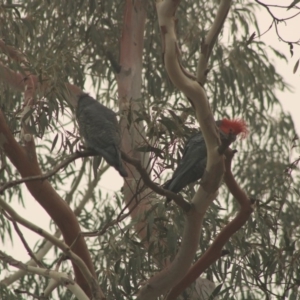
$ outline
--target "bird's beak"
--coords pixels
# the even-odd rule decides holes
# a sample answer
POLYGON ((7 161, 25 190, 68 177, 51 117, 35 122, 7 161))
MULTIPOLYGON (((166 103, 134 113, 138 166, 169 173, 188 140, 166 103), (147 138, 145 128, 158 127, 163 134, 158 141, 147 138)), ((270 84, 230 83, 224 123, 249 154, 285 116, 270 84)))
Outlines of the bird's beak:
POLYGON ((225 133, 224 132, 220 130, 219 133, 220 131, 220 137, 221 141, 224 140, 226 140, 230 142, 231 143, 235 141, 237 137, 238 136, 232 133, 233 132, 225 133))

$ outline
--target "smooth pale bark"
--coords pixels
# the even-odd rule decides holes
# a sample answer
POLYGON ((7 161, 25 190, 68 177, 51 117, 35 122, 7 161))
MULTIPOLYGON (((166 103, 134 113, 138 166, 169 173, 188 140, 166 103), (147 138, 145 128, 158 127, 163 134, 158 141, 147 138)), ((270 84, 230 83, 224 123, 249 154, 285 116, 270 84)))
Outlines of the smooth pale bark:
MULTIPOLYGON (((140 102, 136 101, 142 97, 141 93, 142 81, 142 67, 144 30, 146 19, 146 6, 148 2, 144 0, 136 0, 138 1, 127 0, 124 10, 124 15, 121 40, 120 41, 120 71, 116 76, 118 85, 119 105, 122 117, 120 123, 122 139, 122 150, 132 158, 140 160, 143 167, 146 167, 148 162, 148 156, 134 149, 143 142, 145 134, 142 122, 137 123, 133 122, 136 117, 135 111, 140 111, 141 107, 140 102), (131 116, 132 124, 128 124, 128 117, 129 113, 131 116)), ((140 175, 136 168, 127 164, 127 171, 129 175, 125 180, 124 185, 124 200, 130 212, 133 219, 140 220, 135 223, 136 231, 142 241, 146 236, 146 225, 143 219, 144 212, 148 211, 151 207, 147 195, 150 190, 144 188, 143 192, 138 192, 144 185, 140 175)))
MULTIPOLYGON (((179 251, 172 264, 153 277, 142 287, 138 294, 138 300, 146 300, 155 299, 160 295, 166 292, 180 280, 185 276, 191 265, 197 249, 200 236, 203 218, 208 207, 215 198, 222 179, 225 168, 223 155, 220 155, 218 151, 220 144, 220 140, 216 128, 214 120, 204 88, 199 83, 196 78, 188 73, 179 62, 179 53, 175 28, 175 16, 176 10, 180 2, 179 0, 165 0, 157 1, 156 5, 159 25, 161 30, 163 53, 164 64, 170 79, 175 86, 185 94, 195 110, 196 115, 207 146, 207 164, 205 173, 201 181, 201 185, 192 200, 193 206, 186 216, 185 229, 183 233, 181 245, 179 251)), ((211 41, 215 41, 220 29, 215 31, 216 34, 211 41)), ((212 49, 208 49, 206 58, 206 62, 212 49)), ((218 22, 218 29, 224 22, 225 18, 220 22, 218 22)))

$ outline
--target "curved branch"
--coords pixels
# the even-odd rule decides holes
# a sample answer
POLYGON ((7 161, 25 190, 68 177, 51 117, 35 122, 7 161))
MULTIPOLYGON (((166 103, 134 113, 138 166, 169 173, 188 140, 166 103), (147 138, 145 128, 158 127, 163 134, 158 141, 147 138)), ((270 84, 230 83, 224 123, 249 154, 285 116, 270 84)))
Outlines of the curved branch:
MULTIPOLYGON (((282 18, 280 19, 275 16, 270 9, 270 7, 272 7, 288 9, 290 5, 285 6, 279 5, 266 4, 258 0, 255 0, 255 2, 264 7, 268 12, 274 20, 279 21, 283 21, 291 19, 298 15, 300 12, 299 12, 292 16, 286 18, 282 18)), ((292 7, 299 10, 300 8, 300 7, 296 6, 292 7)))
MULTIPOLYGON (((270 7, 284 8, 287 9, 290 7, 290 4, 286 5, 279 5, 273 4, 269 4, 266 6, 270 7)), ((256 0, 254 1, 263 6, 265 6, 267 5, 264 3, 258 0, 256 0)), ((291 8, 300 9, 300 7, 296 5, 291 8)))
MULTIPOLYGON (((25 182, 28 189, 33 196, 46 211, 57 225, 62 232, 65 241, 68 245, 72 244, 80 232, 80 227, 77 218, 67 203, 60 197, 47 180, 41 181, 35 181, 37 180, 25 182)), ((17 143, 7 125, 4 116, 0 110, 0 133, 2 142, 2 146, 7 156, 20 173, 23 178, 42 175, 36 156, 34 143, 32 138, 29 134, 30 139, 27 143, 31 144, 30 148, 26 147, 24 148, 17 143)), ((80 237, 73 249, 74 253, 81 257, 88 267, 91 272, 95 274, 94 268, 91 257, 86 244, 84 238, 80 237)), ((89 296, 90 294, 90 289, 86 280, 81 272, 75 264, 73 264, 75 275, 78 283, 89 296)))
POLYGON ((205 91, 199 83, 183 69, 178 58, 179 54, 175 29, 175 13, 180 1, 178 0, 166 0, 162 1, 157 1, 156 6, 159 24, 161 31, 162 38, 164 63, 170 79, 176 87, 184 93, 191 103, 194 109, 204 137, 208 154, 206 171, 202 179, 201 184, 193 199, 193 204, 186 216, 185 225, 180 248, 173 262, 167 267, 153 277, 140 289, 137 299, 154 299, 167 291, 185 276, 194 258, 198 245, 199 238, 201 233, 202 222, 207 209, 216 196, 218 188, 221 182, 224 170, 223 155, 219 154, 220 139, 217 133, 215 124, 205 91))
POLYGON ((183 211, 187 212, 190 210, 191 206, 186 200, 184 200, 182 196, 178 194, 176 194, 168 190, 166 190, 158 186, 156 183, 151 180, 147 171, 142 165, 140 161, 129 156, 126 153, 122 152, 122 159, 128 163, 134 166, 139 173, 145 184, 155 192, 160 195, 165 196, 175 201, 175 203, 183 209, 183 211))
MULTIPOLYGON (((74 213, 77 217, 81 212, 84 207, 91 197, 94 189, 103 173, 107 170, 108 166, 108 165, 104 168, 103 168, 102 172, 98 172, 97 176, 89 185, 86 191, 84 196, 78 205, 74 210, 74 213)), ((44 257, 53 246, 53 244, 49 241, 45 239, 41 242, 41 248, 35 253, 36 259, 40 260, 44 257)), ((25 272, 21 270, 18 271, 0 281, 0 284, 7 286, 11 284, 20 278, 25 275, 25 272)), ((57 229, 54 235, 57 239, 61 236, 61 231, 57 229)), ((27 260, 26 265, 30 265, 35 266, 35 263, 33 259, 32 259, 28 261, 27 260)), ((68 199, 70 195, 72 195, 74 191, 73 188, 67 195, 65 200, 69 203, 68 199)), ((75 182, 74 186, 77 186, 78 182, 79 181, 75 182)), ((80 176, 80 174, 77 178, 77 181, 80 176)))
POLYGON ((63 161, 56 166, 51 170, 43 174, 39 175, 26 177, 12 181, 6 183, 0 187, 0 194, 4 194, 2 193, 7 189, 22 183, 26 183, 27 182, 40 180, 42 181, 54 175, 60 170, 65 167, 72 162, 79 158, 98 155, 95 152, 88 150, 87 151, 77 152, 73 154, 68 157, 63 161))
MULTIPOLYGON (((145 285, 139 291, 137 299, 139 300, 143 299, 144 300, 157 299, 157 297, 167 291, 177 282, 184 276, 190 267, 195 254, 195 250, 197 247, 200 234, 202 228, 202 224, 204 213, 199 213, 196 209, 191 209, 186 216, 185 226, 183 231, 181 245, 179 251, 176 256, 172 263, 160 272, 153 277, 149 279, 145 285)), ((209 200, 213 201, 213 198, 209 200)))
POLYGON ((42 276, 51 278, 68 288, 78 299, 87 300, 89 300, 89 298, 75 281, 70 278, 67 274, 43 268, 41 268, 30 266, 24 264, 20 261, 15 260, 14 258, 8 255, 1 251, 0 252, 0 259, 4 262, 10 265, 26 272, 29 272, 35 274, 42 275, 42 276))
MULTIPOLYGON (((290 44, 299 44, 300 40, 299 40, 295 42, 289 41, 284 39, 279 32, 278 25, 276 21, 274 21, 275 29, 277 35, 279 39, 285 43, 290 44)), ((300 15, 300 12, 299 13, 300 15)))
POLYGON ((201 46, 200 57, 198 62, 197 73, 197 78, 199 82, 203 85, 205 85, 208 68, 208 63, 212 50, 220 32, 223 26, 231 6, 232 0, 222 0, 219 7, 215 18, 211 28, 203 41, 202 40, 201 46))
POLYGON ((224 180, 231 194, 235 197, 238 202, 240 206, 240 210, 234 219, 230 223, 226 225, 215 239, 211 246, 207 250, 200 258, 191 268, 186 275, 170 292, 166 298, 166 300, 171 300, 175 299, 191 284, 213 263, 219 259, 222 255, 222 249, 231 236, 236 232, 246 223, 250 216, 253 211, 252 203, 243 190, 239 186, 235 180, 231 171, 231 163, 234 153, 231 149, 226 149, 226 161, 225 159, 226 170, 224 180))
MULTIPOLYGON (((67 244, 71 245, 78 235, 80 228, 76 217, 70 208, 56 192, 47 180, 31 182, 29 179, 26 183, 28 189, 33 196, 47 212, 61 230, 67 244)), ((41 171, 37 159, 35 149, 35 144, 33 138, 29 133, 22 137, 26 147, 21 147, 15 140, 7 125, 2 112, 0 112, 0 133, 2 136, 2 142, 5 153, 20 173, 22 177, 41 177, 41 171)), ((41 83, 35 75, 24 75, 13 71, 1 64, 0 65, 0 79, 13 87, 25 92, 25 103, 30 105, 34 95, 34 91, 38 90, 44 94, 48 87, 48 81, 42 81, 41 83)), ((80 237, 74 248, 74 252, 78 254, 85 262, 92 273, 96 277, 93 264, 85 242, 84 238, 80 237)), ((19 51, 12 47, 5 44, 3 40, 0 40, 0 49, 11 58, 21 64, 27 64, 26 57, 19 51)), ((77 97, 82 91, 77 87, 67 83, 66 88, 68 95, 65 97, 75 108, 77 104, 77 97)), ((89 296, 91 292, 85 278, 76 265, 73 264, 76 278, 78 282, 89 296)), ((24 126, 26 132, 26 120, 24 126)))
MULTIPOLYGON (((207 170, 210 170, 213 164, 219 164, 218 169, 223 170, 223 165, 222 159, 216 150, 220 143, 219 137, 216 131, 214 120, 207 98, 206 94, 202 86, 197 81, 193 80, 183 72, 178 59, 179 54, 177 50, 177 42, 175 30, 175 20, 174 16, 180 1, 163 0, 163 1, 157 2, 156 8, 157 8, 158 19, 161 30, 163 49, 163 54, 165 66, 169 76, 174 85, 180 90, 182 91, 192 104, 206 142, 208 157, 207 170)), ((216 182, 221 181, 223 171, 221 171, 221 176, 215 177, 216 182)))
MULTIPOLYGON (((278 37, 282 41, 288 44, 295 44, 299 45, 299 39, 296 41, 289 41, 284 39, 280 34, 278 28, 277 23, 287 21, 292 19, 300 15, 300 13, 299 11, 292 15, 288 17, 283 18, 279 18, 275 16, 275 14, 271 11, 270 7, 281 8, 285 9, 289 9, 290 7, 290 5, 285 6, 283 5, 277 5, 267 4, 257 0, 254 1, 263 7, 264 7, 272 18, 273 20, 272 25, 274 22, 275 26, 275 30, 278 37)), ((299 10, 300 8, 300 7, 296 6, 292 7, 297 10, 299 10)))
POLYGON ((90 271, 88 267, 83 260, 70 249, 70 247, 60 240, 36 225, 23 218, 15 212, 16 211, 9 206, 4 200, 0 198, 0 207, 16 222, 23 225, 25 227, 43 237, 50 241, 53 244, 64 252, 66 256, 70 258, 77 266, 87 281, 92 292, 92 295, 96 295, 97 299, 105 299, 104 295, 101 290, 98 284, 96 279, 90 271))

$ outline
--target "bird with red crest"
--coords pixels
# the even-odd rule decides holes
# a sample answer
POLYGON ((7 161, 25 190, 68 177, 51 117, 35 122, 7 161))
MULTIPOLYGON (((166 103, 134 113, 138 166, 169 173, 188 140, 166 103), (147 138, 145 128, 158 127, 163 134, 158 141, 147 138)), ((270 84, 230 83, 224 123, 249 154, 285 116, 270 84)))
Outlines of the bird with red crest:
MULTIPOLYGON (((162 187, 175 193, 181 192, 180 191, 189 184, 195 182, 200 179, 203 175, 206 167, 207 159, 207 151, 205 141, 203 136, 201 132, 199 132, 192 136, 187 142, 184 149, 182 158, 173 174, 171 179, 166 182, 162 187)), ((221 141, 230 138, 231 142, 235 140, 237 136, 244 138, 248 135, 248 130, 245 122, 241 119, 232 119, 232 120, 224 118, 224 119, 216 121, 216 124, 219 130, 220 134, 221 141)), ((167 198, 167 203, 171 200, 167 198)))

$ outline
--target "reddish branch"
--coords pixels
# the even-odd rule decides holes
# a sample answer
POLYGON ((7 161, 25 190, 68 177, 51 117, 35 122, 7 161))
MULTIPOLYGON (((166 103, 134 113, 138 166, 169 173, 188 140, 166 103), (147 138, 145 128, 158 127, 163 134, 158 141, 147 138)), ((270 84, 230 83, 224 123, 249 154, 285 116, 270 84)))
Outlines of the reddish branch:
MULTIPOLYGON (((46 231, 37 226, 33 223, 23 218, 9 205, 2 199, 0 197, 0 205, 3 210, 8 214, 10 218, 22 225, 26 228, 30 230, 47 239, 57 247, 63 251, 66 256, 70 258, 72 262, 76 264, 76 265, 80 270, 89 284, 90 288, 92 292, 92 298, 96 300, 101 300, 105 298, 100 288, 94 275, 90 272, 85 263, 79 256, 74 253, 71 249, 73 245, 69 246, 64 242, 61 241, 46 231)), ((37 268, 40 270, 44 269, 43 273, 50 272, 50 270, 45 269, 41 268, 37 268)), ((28 269, 33 268, 30 266, 28 266, 28 269)))
MULTIPOLYGON (((26 182, 26 186, 32 195, 46 211, 57 225, 63 235, 65 242, 69 245, 71 245, 81 231, 77 218, 69 206, 57 193, 47 179, 43 181, 30 181, 26 182)), ((7 156, 20 173, 23 178, 42 175, 37 159, 35 149, 35 145, 33 139, 27 142, 28 147, 24 148, 17 143, 7 125, 4 116, 0 110, 0 132, 6 140, 2 146, 7 156)), ((95 275, 94 267, 87 246, 83 237, 80 237, 73 248, 74 253, 81 257, 88 267, 91 272, 95 275)), ((76 280, 85 292, 90 295, 90 290, 87 282, 75 264, 73 264, 76 280)))
MULTIPOLYGON (((67 245, 71 245, 80 233, 80 227, 77 219, 74 213, 68 205, 57 193, 51 185, 48 180, 41 181, 27 181, 26 186, 32 195, 46 211, 57 225, 61 231, 67 245)), ((37 160, 35 145, 33 137, 29 134, 26 134, 26 124, 22 124, 25 133, 22 137, 23 147, 16 141, 7 124, 3 114, 0 110, 0 133, 2 136, 2 146, 7 156, 19 172, 23 178, 33 177, 37 176, 39 177, 43 176, 37 160)), ((37 76, 26 74, 24 70, 24 75, 13 71, 0 64, 0 79, 17 89, 25 93, 25 104, 32 104, 30 100, 36 96, 33 92, 37 90, 46 92, 47 86, 47 82, 39 83, 37 76)), ((92 274, 96 278, 94 267, 84 238, 80 236, 73 248, 74 253, 78 255, 86 264, 92 274)), ((27 63, 25 56, 12 47, 8 46, 0 39, 0 47, 3 52, 23 66, 27 63)), ((73 263, 76 281, 80 285, 87 295, 91 296, 91 291, 85 278, 76 265, 73 263)), ((78 87, 70 84, 66 84, 66 88, 68 95, 67 100, 74 106, 76 106, 76 96, 82 92, 78 87)))
POLYGON ((235 180, 231 171, 231 164, 234 153, 235 152, 227 148, 226 153, 226 157, 225 164, 226 170, 224 176, 224 180, 229 190, 236 199, 240 205, 240 209, 237 215, 230 223, 225 226, 205 253, 201 257, 191 268, 185 277, 171 290, 166 299, 167 300, 171 300, 175 299, 189 286, 212 264, 219 259, 222 255, 222 250, 224 246, 228 241, 232 235, 236 232, 246 223, 250 216, 253 211, 252 204, 250 200, 243 190, 239 186, 235 180))

